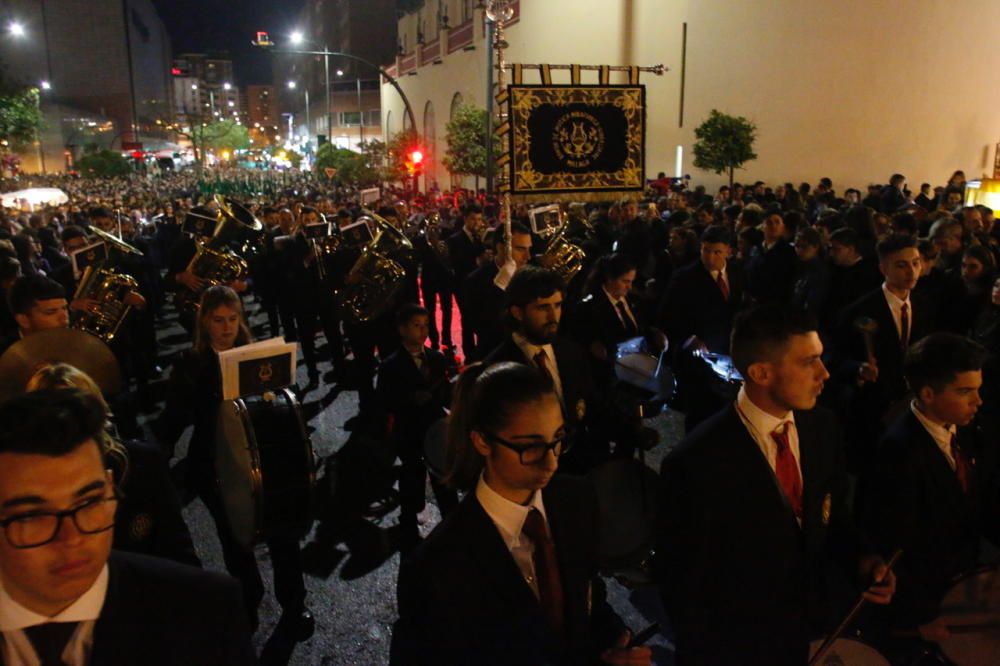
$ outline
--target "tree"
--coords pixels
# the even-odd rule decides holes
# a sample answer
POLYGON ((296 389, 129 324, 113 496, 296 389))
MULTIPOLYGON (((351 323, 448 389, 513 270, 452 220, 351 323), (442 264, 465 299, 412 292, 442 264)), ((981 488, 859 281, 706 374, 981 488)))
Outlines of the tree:
POLYGON ((426 148, 421 148, 418 134, 414 129, 410 128, 396 134, 391 138, 386 146, 386 159, 384 175, 384 180, 391 181, 407 182, 411 177, 407 168, 408 155, 414 150, 419 148, 425 152, 425 162, 426 160, 426 148))
POLYGON ((128 162, 118 151, 102 150, 88 154, 80 158, 76 164, 77 170, 84 176, 89 177, 104 178, 127 175, 132 171, 128 162))
POLYGON ((232 120, 226 119, 207 125, 205 129, 205 146, 217 150, 244 150, 251 147, 248 128, 232 120))
MULTIPOLYGON (((447 135, 446 134, 447 148, 443 162, 452 174, 472 175, 476 178, 476 189, 478 190, 480 177, 486 178, 487 172, 487 111, 468 105, 462 105, 456 111, 453 117, 446 125, 447 135)), ((500 147, 497 139, 494 135, 494 155, 500 155, 500 147)))
POLYGON ((39 106, 39 92, 37 88, 31 87, 18 87, 8 84, 4 81, 0 81, 0 138, 3 142, 3 146, 8 149, 17 149, 25 147, 35 141, 43 124, 39 106))
POLYGON ((755 124, 742 117, 730 116, 713 109, 707 119, 695 130, 696 142, 693 147, 694 157, 694 166, 701 169, 710 170, 717 174, 728 172, 730 189, 732 189, 735 169, 740 168, 747 162, 758 158, 753 149, 757 129, 755 124))
MULTIPOLYGON (((369 152, 358 152, 337 147, 328 143, 318 149, 314 166, 314 171, 324 179, 327 167, 337 170, 330 180, 339 185, 345 185, 364 188, 376 185, 381 181, 381 171, 373 160, 378 151, 367 146, 369 152)), ((363 143, 362 148, 367 148, 363 143)))

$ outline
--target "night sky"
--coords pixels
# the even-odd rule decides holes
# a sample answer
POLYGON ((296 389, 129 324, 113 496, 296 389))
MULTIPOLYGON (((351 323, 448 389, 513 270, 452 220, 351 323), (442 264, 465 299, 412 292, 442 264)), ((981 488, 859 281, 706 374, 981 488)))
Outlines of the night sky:
POLYGON ((226 50, 233 60, 237 85, 272 83, 270 61, 274 57, 250 44, 259 30, 268 31, 274 41, 282 40, 295 26, 305 0, 152 0, 171 38, 174 55, 189 52, 212 53, 226 50))

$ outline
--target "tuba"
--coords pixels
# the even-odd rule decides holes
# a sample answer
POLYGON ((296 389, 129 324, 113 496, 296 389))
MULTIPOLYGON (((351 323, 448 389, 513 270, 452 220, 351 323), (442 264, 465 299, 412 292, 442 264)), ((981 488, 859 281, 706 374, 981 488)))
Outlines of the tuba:
POLYGON ((393 298, 401 287, 406 276, 406 269, 396 259, 412 251, 412 242, 390 222, 370 211, 363 209, 363 215, 369 218, 375 229, 374 237, 362 248, 360 256, 347 274, 345 286, 333 293, 346 315, 356 323, 369 321, 384 313, 392 305, 393 298))
POLYGON ((570 221, 567 215, 559 210, 559 223, 557 227, 550 227, 546 233, 543 229, 542 235, 550 235, 544 253, 538 258, 541 266, 556 271, 567 286, 582 269, 586 253, 578 246, 566 239, 570 221))
MULTIPOLYGON (((214 200, 220 208, 216 219, 217 225, 213 236, 206 241, 198 240, 197 252, 187 266, 187 270, 208 283, 205 287, 229 283, 244 278, 249 272, 247 261, 231 249, 235 245, 245 251, 253 246, 263 227, 262 223, 247 209, 236 201, 215 194, 214 200)), ((175 297, 175 305, 182 314, 192 317, 197 314, 200 295, 189 290, 178 291, 175 297)))
MULTIPOLYGON (((115 271, 111 266, 109 259, 99 263, 87 266, 84 271, 74 296, 74 300, 89 299, 97 302, 96 310, 79 314, 73 323, 72 328, 91 334, 107 343, 111 343, 132 307, 124 303, 125 294, 138 288, 137 281, 129 275, 115 271)), ((107 245, 109 257, 113 251, 127 254, 142 255, 141 251, 111 234, 102 231, 93 226, 90 231, 107 245)))

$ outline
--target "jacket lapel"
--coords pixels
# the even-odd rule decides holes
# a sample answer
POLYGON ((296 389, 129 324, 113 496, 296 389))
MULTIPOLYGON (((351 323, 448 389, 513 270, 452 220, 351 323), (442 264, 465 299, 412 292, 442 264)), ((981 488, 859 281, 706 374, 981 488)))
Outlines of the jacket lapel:
POLYGON ((734 436, 731 441, 733 449, 739 460, 745 462, 744 468, 747 472, 747 483, 763 488, 769 488, 776 504, 776 509, 780 508, 798 531, 798 523, 795 519, 791 506, 765 456, 737 412, 734 403, 727 410, 727 416, 734 436))

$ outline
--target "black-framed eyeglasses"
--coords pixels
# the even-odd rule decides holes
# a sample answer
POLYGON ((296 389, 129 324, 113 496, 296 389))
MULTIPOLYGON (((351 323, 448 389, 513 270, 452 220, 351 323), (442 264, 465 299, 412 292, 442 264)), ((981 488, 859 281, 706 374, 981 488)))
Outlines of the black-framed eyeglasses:
POLYGON ((107 531, 113 527, 117 504, 121 496, 116 493, 109 497, 103 497, 90 500, 74 508, 56 512, 42 512, 36 511, 19 514, 0 520, 7 540, 14 548, 23 549, 43 546, 55 540, 62 526, 63 519, 70 518, 78 532, 89 535, 107 531))
POLYGON ((536 465, 541 463, 545 460, 547 453, 551 451, 557 459, 571 448, 571 440, 565 431, 561 436, 550 442, 541 442, 534 444, 516 444, 491 433, 482 433, 489 439, 517 453, 522 465, 536 465))

